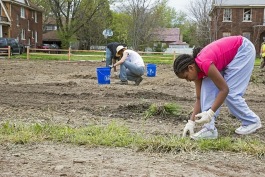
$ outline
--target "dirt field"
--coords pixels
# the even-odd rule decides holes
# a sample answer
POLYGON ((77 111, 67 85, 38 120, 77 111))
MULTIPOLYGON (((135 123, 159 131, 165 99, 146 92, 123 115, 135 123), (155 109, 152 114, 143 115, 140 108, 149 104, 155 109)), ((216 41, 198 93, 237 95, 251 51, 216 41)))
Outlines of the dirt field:
MULTIPOLYGON (((97 85, 96 68, 105 65, 101 62, 90 62, 86 61, 78 62, 8 60, 0 59, 0 123, 8 121, 15 122, 36 123, 52 122, 59 124, 67 124, 74 127, 78 127, 93 124, 107 124, 113 120, 119 121, 134 131, 143 131, 147 134, 159 134, 163 135, 172 134, 181 135, 187 116, 179 118, 162 118, 158 116, 142 122, 143 112, 153 103, 178 103, 187 111, 191 110, 194 102, 194 88, 193 83, 178 79, 174 74, 171 65, 157 65, 157 77, 144 77, 143 83, 135 87, 131 81, 127 86, 114 84, 117 79, 111 78, 111 85, 97 85)), ((178 154, 166 154, 139 152, 133 149, 121 148, 90 148, 86 146, 77 146, 66 144, 54 144, 50 142, 39 144, 18 145, 6 143, 0 145, 0 177, 67 176, 77 177, 81 176, 96 177, 162 177, 219 176, 258 177, 265 176, 265 160, 244 154, 226 152, 188 153, 182 152, 178 154)), ((251 109, 259 115, 264 125, 265 119, 264 107, 265 103, 265 73, 255 68, 253 80, 250 84, 246 93, 245 98, 251 109)), ((227 108, 223 106, 217 122, 217 126, 220 136, 226 136, 239 137, 227 129, 235 129, 241 124, 229 115, 227 108)), ((260 139, 265 142, 265 128, 263 127, 256 133, 249 136, 260 139)))

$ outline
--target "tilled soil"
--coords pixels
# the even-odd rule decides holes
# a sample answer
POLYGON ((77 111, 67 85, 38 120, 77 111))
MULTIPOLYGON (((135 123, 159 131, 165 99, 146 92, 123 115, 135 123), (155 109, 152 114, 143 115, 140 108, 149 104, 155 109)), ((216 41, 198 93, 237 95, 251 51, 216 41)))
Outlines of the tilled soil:
MULTIPOLYGON (((62 61, 47 61, 5 60, 1 59, 0 64, 0 122, 47 123, 53 123, 78 127, 86 126, 92 124, 107 124, 113 120, 121 122, 135 132, 141 131, 147 134, 159 134, 163 135, 172 134, 181 135, 183 128, 194 103, 194 84, 178 79, 174 74, 171 65, 158 64, 156 77, 144 77, 143 82, 138 86, 134 86, 132 81, 127 85, 118 85, 113 83, 119 79, 112 77, 111 84, 103 85, 98 85, 97 81, 96 68, 105 65, 101 62, 78 61, 74 62, 62 61), (153 102, 155 104, 176 103, 182 106, 183 114, 177 117, 169 116, 155 116, 143 122, 143 114, 153 102)), ((135 176, 147 177, 166 176, 265 176, 265 160, 244 154, 226 152, 188 153, 180 152, 180 154, 139 152, 133 149, 123 148, 118 148, 78 146, 66 144, 59 144, 48 142, 38 144, 31 144, 19 145, 4 143, 0 145, 0 176, 6 177, 21 176, 89 176, 98 177, 135 176)), ((265 84, 265 73, 255 68, 251 81, 245 95, 246 100, 250 108, 265 122, 264 110, 265 100, 264 96, 265 84)), ((236 119, 230 116, 227 107, 224 105, 218 118, 217 125, 219 136, 226 136, 239 137, 235 133, 231 133, 231 129, 235 129, 241 124, 236 119)), ((257 138, 265 142, 265 129, 263 127, 255 133, 248 138, 257 138)), ((201 129, 197 126, 196 130, 201 129)))

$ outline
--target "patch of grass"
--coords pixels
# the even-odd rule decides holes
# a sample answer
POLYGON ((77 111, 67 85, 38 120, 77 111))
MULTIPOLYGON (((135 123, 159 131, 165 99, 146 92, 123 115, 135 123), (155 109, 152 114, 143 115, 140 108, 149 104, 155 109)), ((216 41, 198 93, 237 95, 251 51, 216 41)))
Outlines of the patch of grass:
POLYGON ((145 111, 144 116, 145 119, 149 118, 149 117, 158 115, 164 117, 168 116, 169 115, 176 115, 176 116, 180 115, 181 111, 181 107, 178 105, 174 103, 165 103, 164 105, 160 104, 151 104, 148 109, 149 110, 145 111))
MULTIPOLYGON (((82 60, 93 61, 102 61, 103 58, 105 58, 105 53, 103 52, 73 52, 70 58, 71 61, 78 61, 82 60)), ((66 61, 68 60, 68 56, 67 52, 62 52, 59 54, 52 54, 41 52, 35 52, 37 53, 30 54, 30 60, 59 60, 66 61)), ((173 55, 165 55, 150 54, 146 55, 142 55, 142 57, 145 63, 164 64, 173 64, 173 55)), ((17 55, 11 56, 11 59, 27 59, 27 55, 28 54, 24 53, 21 55, 17 55)))
POLYGON ((28 125, 26 124, 17 124, 6 122, 1 124, 0 129, 0 142, 2 144, 6 142, 20 144, 48 141, 63 143, 69 143, 78 145, 99 146, 124 147, 133 148, 137 148, 138 151, 144 151, 164 153, 172 152, 177 153, 181 151, 190 152, 195 151, 199 151, 203 152, 208 151, 226 151, 251 154, 263 159, 265 155, 265 144, 256 139, 241 138, 235 139, 227 137, 222 137, 215 140, 206 140, 194 141, 187 138, 183 138, 172 135, 166 136, 159 135, 153 136, 148 136, 148 137, 141 133, 132 133, 126 126, 113 122, 105 126, 94 125, 78 128, 72 128, 68 126, 47 124, 39 124, 37 123, 28 125))
POLYGON ((260 58, 256 58, 254 66, 255 65, 256 66, 260 66, 261 60, 260 58))
MULTIPOLYGON (((162 64, 170 64, 172 65, 174 61, 173 54, 169 54, 165 55, 161 54, 141 54, 142 57, 145 63, 162 64)), ((102 61, 103 58, 105 58, 105 52, 72 52, 72 54, 70 60, 73 61, 87 60, 90 61, 102 61)), ((68 60, 68 56, 67 52, 62 52, 60 53, 64 55, 49 55, 49 53, 39 52, 30 55, 30 60, 68 60)), ((17 59, 27 59, 27 55, 28 54, 24 53, 21 55, 15 55, 10 58, 17 59)), ((260 58, 256 58, 255 62, 255 66, 260 66, 260 62, 261 62, 260 58)))

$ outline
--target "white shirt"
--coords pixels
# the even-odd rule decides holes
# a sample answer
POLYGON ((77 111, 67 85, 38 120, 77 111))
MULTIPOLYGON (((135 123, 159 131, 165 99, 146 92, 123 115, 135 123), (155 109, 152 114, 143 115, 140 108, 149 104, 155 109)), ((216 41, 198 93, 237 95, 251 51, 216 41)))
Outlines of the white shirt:
POLYGON ((127 49, 127 50, 124 51, 124 53, 128 53, 128 55, 126 59, 126 60, 135 64, 138 66, 142 66, 144 67, 145 65, 143 60, 141 56, 136 52, 132 50, 127 49))

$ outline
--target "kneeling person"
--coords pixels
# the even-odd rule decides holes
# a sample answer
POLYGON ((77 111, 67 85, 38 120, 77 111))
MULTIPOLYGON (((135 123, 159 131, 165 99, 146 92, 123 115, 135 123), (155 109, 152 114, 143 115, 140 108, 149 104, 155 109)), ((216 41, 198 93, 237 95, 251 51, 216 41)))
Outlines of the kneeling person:
POLYGON ((119 77, 121 81, 117 83, 119 84, 126 85, 128 84, 128 80, 130 81, 134 81, 135 83, 135 85, 139 85, 142 81, 143 80, 142 75, 144 75, 145 65, 143 60, 141 56, 136 52, 132 50, 130 50, 123 46, 118 46, 116 50, 117 51, 116 55, 121 57, 121 58, 118 62, 113 65, 113 67, 120 65, 120 75, 119 77))

